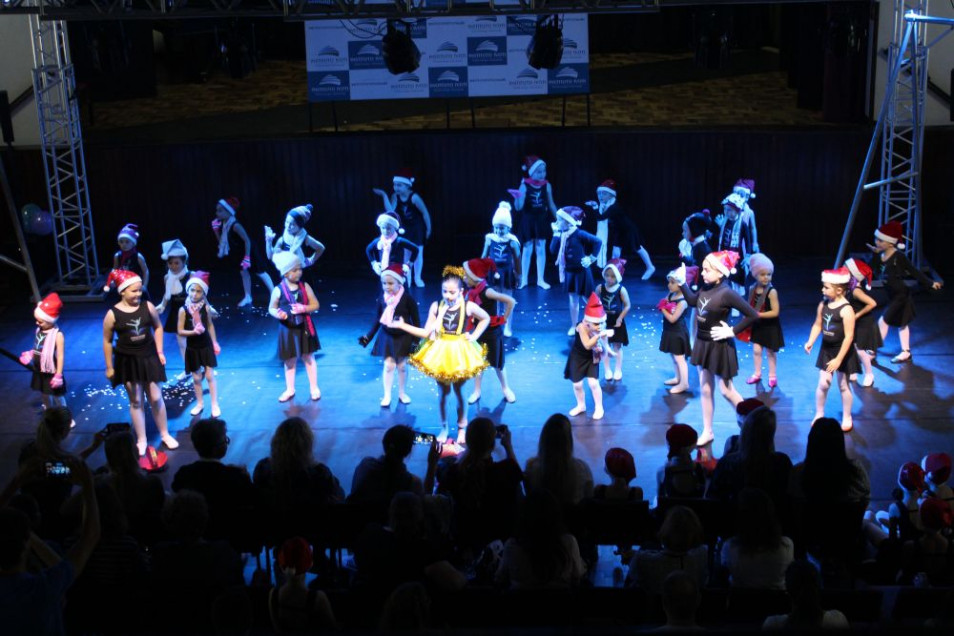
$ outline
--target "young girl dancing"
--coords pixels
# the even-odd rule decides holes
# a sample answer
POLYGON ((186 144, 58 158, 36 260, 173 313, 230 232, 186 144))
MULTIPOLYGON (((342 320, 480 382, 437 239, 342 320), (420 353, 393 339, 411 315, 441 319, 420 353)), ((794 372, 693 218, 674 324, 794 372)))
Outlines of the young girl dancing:
MULTIPOLYGON (((20 353, 19 362, 32 370, 31 388, 43 395, 43 408, 66 407, 65 397, 66 389, 63 373, 65 346, 65 338, 57 324, 63 304, 58 294, 54 292, 42 299, 35 308, 34 315, 37 327, 35 331, 33 348, 20 353)), ((74 421, 71 426, 76 426, 74 421)))
POLYGON ((635 223, 617 203, 617 183, 611 179, 606 179, 597 189, 597 201, 587 201, 586 204, 597 212, 597 235, 604 244, 597 257, 597 265, 603 269, 610 259, 619 259, 623 254, 624 246, 627 254, 636 253, 641 259, 646 269, 641 280, 648 280, 655 270, 649 254, 642 244, 638 228, 635 223))
POLYGON ((568 295, 570 319, 570 327, 566 335, 573 336, 577 331, 577 324, 579 312, 579 301, 581 297, 586 301, 594 289, 594 281, 590 267, 596 260, 595 254, 600 251, 602 244, 599 238, 580 229, 584 214, 581 208, 574 206, 567 206, 557 211, 557 220, 553 225, 554 235, 550 244, 550 252, 556 256, 556 263, 559 269, 559 279, 568 295))
POLYGON ((457 400, 458 444, 464 443, 467 422, 462 394, 462 385, 468 379, 481 373, 488 365, 481 346, 476 342, 490 324, 490 317, 479 305, 464 299, 463 268, 446 265, 442 272, 442 301, 432 303, 425 326, 421 328, 406 323, 398 316, 391 325, 418 337, 427 339, 409 359, 411 364, 421 372, 437 381, 438 387, 441 428, 437 441, 442 443, 447 440, 449 433, 447 418, 447 398, 452 390, 457 400), (477 321, 474 330, 469 332, 464 331, 468 317, 477 321))
POLYGON ((393 179, 393 192, 390 196, 381 189, 376 188, 372 191, 382 197, 386 210, 396 212, 405 230, 407 239, 419 248, 413 255, 409 249, 404 256, 405 262, 412 264, 414 284, 420 287, 425 286, 421 276, 423 264, 423 245, 430 238, 432 230, 429 212, 422 198, 412 189, 415 179, 412 172, 408 169, 402 169, 397 172, 393 179))
POLYGON ((140 457, 145 454, 147 447, 143 402, 144 396, 148 397, 154 419, 163 443, 170 449, 178 448, 178 443, 168 430, 166 410, 159 383, 166 381, 162 334, 163 328, 155 308, 151 303, 142 299, 143 291, 141 278, 133 272, 122 270, 112 270, 108 282, 116 285, 121 300, 107 312, 103 324, 103 349, 106 365, 106 375, 114 388, 122 383, 128 395, 130 418, 137 436, 137 445, 140 457), (113 345, 114 334, 117 341, 113 345))
POLYGON ((585 307, 583 321, 576 325, 574 341, 569 352, 564 371, 564 378, 569 379, 572 383, 576 404, 569 412, 570 417, 586 413, 585 395, 583 385, 584 378, 590 389, 594 402, 593 420, 601 420, 604 416, 602 392, 599 382, 600 359, 604 355, 611 355, 605 339, 613 334, 605 329, 606 313, 598 296, 592 292, 585 307))
POLYGON ((213 418, 221 416, 217 395, 217 385, 214 370, 217 365, 217 356, 221 351, 206 299, 208 294, 209 276, 208 272, 196 271, 187 282, 186 287, 188 299, 178 311, 178 333, 186 338, 187 344, 184 358, 186 372, 192 374, 196 403, 189 413, 194 417, 202 413, 204 406, 202 380, 204 376, 208 385, 212 407, 211 414, 213 418))
MULTIPOLYGON (((466 284, 469 288, 466 294, 467 300, 478 305, 491 317, 489 325, 477 341, 486 347, 486 356, 489 366, 495 369, 505 400, 509 403, 515 402, 515 395, 509 387, 506 372, 504 368, 505 358, 503 335, 503 329, 512 314, 516 302, 512 296, 500 293, 488 286, 488 279, 496 274, 494 260, 487 258, 469 260, 463 264, 466 284), (504 315, 498 315, 496 309, 500 303, 504 306, 504 315)), ((483 371, 474 377, 474 390, 468 398, 468 403, 472 404, 480 400, 483 371)))
MULTIPOLYGON (((845 267, 850 271, 852 276, 849 286, 850 293, 848 299, 855 313, 855 319, 854 342, 864 375, 860 384, 863 387, 871 387, 874 383, 874 377, 872 369, 872 360, 877 350, 884 344, 877 324, 874 319, 874 311, 877 306, 876 301, 869 295, 873 273, 869 265, 863 261, 850 258, 845 261, 845 267)), ((853 374, 848 377, 853 381, 857 380, 857 374, 853 374)))
POLYGON ((738 373, 738 361, 734 336, 754 322, 758 317, 754 309, 727 284, 727 279, 736 272, 739 255, 731 251, 721 251, 710 254, 703 259, 701 274, 703 284, 698 293, 694 292, 685 284, 686 276, 684 263, 676 272, 676 279, 688 304, 696 309, 695 318, 697 325, 696 339, 692 349, 691 362, 698 367, 700 384, 703 421, 703 432, 697 443, 701 448, 713 442, 714 386, 717 377, 720 392, 734 407, 743 399, 734 386, 732 380, 738 373), (725 323, 732 309, 736 309, 742 314, 742 318, 734 327, 725 323))
POLYGON ((659 350, 665 353, 669 353, 673 361, 675 376, 667 380, 663 383, 669 387, 669 394, 679 394, 688 390, 688 366, 685 358, 691 353, 689 332, 686 322, 688 305, 681 291, 676 271, 670 271, 667 277, 668 294, 656 305, 664 317, 660 341, 659 350))
POLYGON ((380 232, 380 236, 371 241, 366 248, 366 253, 373 271, 378 276, 393 263, 406 267, 405 255, 408 253, 412 262, 416 259, 419 247, 400 235, 403 231, 397 214, 393 212, 385 212, 377 216, 376 224, 380 232))
POLYGON ((746 380, 746 384, 758 384, 761 380, 762 354, 764 350, 768 359, 769 387, 774 389, 777 385, 777 353, 784 345, 784 338, 779 317, 780 307, 777 291, 771 282, 774 272, 774 265, 768 257, 760 253, 755 253, 749 259, 749 270, 757 283, 750 288, 749 303, 758 313, 759 320, 752 325, 750 339, 753 346, 753 374, 746 380))
POLYGON ((325 251, 324 245, 308 233, 306 226, 311 217, 313 207, 311 203, 293 208, 286 214, 282 236, 278 236, 270 226, 265 226, 265 250, 267 259, 272 260, 275 254, 281 252, 290 252, 297 256, 301 262, 303 268, 311 267, 325 251), (313 251, 311 257, 306 257, 303 250, 307 248, 313 251))
POLYGON ((391 394, 395 371, 397 370, 398 379, 399 403, 410 404, 411 398, 406 394, 407 371, 406 364, 407 358, 418 343, 418 339, 391 324, 398 318, 407 324, 418 327, 420 322, 417 302, 408 294, 404 292, 405 272, 399 263, 392 263, 380 273, 383 295, 378 297, 375 320, 368 332, 357 339, 363 348, 377 335, 370 355, 383 357, 383 396, 380 402, 381 407, 388 408, 391 403, 391 394))
POLYGON ((218 259, 229 257, 229 261, 238 261, 244 294, 242 299, 238 304, 238 308, 252 304, 250 271, 256 275, 271 294, 275 288, 267 270, 267 261, 258 242, 252 242, 244 227, 235 219, 241 202, 233 196, 218 200, 211 226, 218 243, 218 259), (239 255, 243 256, 238 260, 239 255))
MULTIPOLYGON (((149 299, 148 287, 149 277, 149 270, 144 257, 138 250, 137 246, 140 236, 137 224, 127 223, 119 232, 117 236, 117 242, 120 249, 114 254, 113 263, 113 270, 131 271, 140 277, 143 282, 143 297, 147 302, 149 299)), ((107 292, 106 303, 112 305, 120 301, 120 295, 108 281, 103 290, 107 292)))
POLYGON ((888 296, 888 303, 878 323, 882 341, 887 337, 888 327, 897 327, 902 351, 890 361, 896 363, 905 362, 911 359, 910 332, 910 324, 916 314, 910 290, 904 282, 905 277, 913 277, 926 289, 939 290, 943 286, 941 282, 932 280, 915 268, 902 251, 905 247, 903 241, 903 227, 898 221, 889 221, 875 231, 875 246, 867 245, 877 256, 873 270, 881 273, 888 296))
MULTIPOLYGON (((165 334, 175 334, 181 360, 185 360, 186 337, 178 334, 178 311, 184 305, 186 298, 185 282, 189 279, 190 273, 188 269, 188 251, 179 239, 173 239, 162 243, 162 249, 161 258, 167 263, 167 271, 164 277, 164 293, 160 304, 155 307, 160 316, 168 309, 168 313, 163 324, 165 334)), ((183 380, 189 375, 184 371, 175 377, 177 382, 183 380)))
POLYGON ((551 185, 547 180, 546 162, 536 156, 530 155, 524 158, 522 169, 528 175, 521 182, 516 191, 509 191, 515 196, 515 209, 522 213, 519 218, 516 234, 522 243, 522 254, 521 275, 519 289, 527 287, 532 254, 536 251, 537 287, 547 290, 551 286, 545 282, 546 240, 550 232, 550 224, 557 213, 551 185))
POLYGON ((625 319, 631 308, 629 295, 622 283, 626 263, 626 259, 612 258, 602 270, 604 283, 597 286, 596 291, 602 303, 607 316, 607 326, 614 331, 614 335, 608 338, 608 343, 615 356, 605 356, 605 379, 620 381, 622 377, 623 346, 628 346, 629 342, 625 319), (610 358, 615 357, 615 371, 611 371, 610 358))
POLYGON ((825 416, 824 406, 833 377, 836 373, 842 402, 842 430, 847 432, 853 429, 851 410, 853 399, 848 383, 848 375, 859 372, 860 366, 853 344, 855 321, 854 312, 845 297, 851 277, 850 271, 844 267, 835 270, 822 271, 822 293, 825 299, 819 304, 809 338, 803 349, 809 355, 820 333, 823 341, 816 360, 816 367, 820 370, 817 388, 814 421, 825 416))
POLYGON ((295 382, 297 361, 300 357, 304 364, 309 383, 311 401, 320 400, 321 394, 317 382, 317 366, 313 353, 321 349, 320 344, 311 314, 319 310, 319 303, 311 287, 305 282, 301 281, 302 273, 302 263, 292 252, 278 252, 272 260, 284 279, 272 290, 268 313, 280 321, 278 345, 279 357, 284 363, 286 390, 279 396, 278 401, 284 403, 295 397, 295 382))
MULTIPOLYGON (((492 221, 493 232, 486 234, 481 258, 492 258, 499 277, 498 284, 504 294, 511 297, 517 285, 518 278, 521 274, 521 251, 519 239, 511 231, 512 227, 511 204, 501 201, 493 216, 492 221)), ((513 312, 507 312, 507 321, 504 327, 504 337, 512 337, 512 328, 513 312)))

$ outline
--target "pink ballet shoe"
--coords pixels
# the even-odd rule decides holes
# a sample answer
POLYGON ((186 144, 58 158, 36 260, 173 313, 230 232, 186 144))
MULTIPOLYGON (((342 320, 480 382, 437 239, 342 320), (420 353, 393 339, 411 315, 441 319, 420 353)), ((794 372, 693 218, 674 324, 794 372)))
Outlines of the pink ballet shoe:
POLYGON ((769 380, 768 385, 771 388, 776 388, 778 384, 777 379, 775 376, 769 376, 769 380))
POLYGON ((756 374, 752 374, 746 381, 746 384, 750 385, 755 384, 761 382, 761 375, 756 374))

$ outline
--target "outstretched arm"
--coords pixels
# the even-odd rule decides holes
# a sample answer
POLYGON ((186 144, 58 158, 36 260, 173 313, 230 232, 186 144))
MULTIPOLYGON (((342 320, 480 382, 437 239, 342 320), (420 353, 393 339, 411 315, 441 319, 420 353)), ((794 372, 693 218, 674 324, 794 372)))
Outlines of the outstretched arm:
POLYGON ((804 345, 804 349, 807 355, 812 351, 813 346, 821 332, 822 326, 822 310, 825 302, 819 303, 819 304, 816 313, 816 317, 811 329, 809 337, 804 345))

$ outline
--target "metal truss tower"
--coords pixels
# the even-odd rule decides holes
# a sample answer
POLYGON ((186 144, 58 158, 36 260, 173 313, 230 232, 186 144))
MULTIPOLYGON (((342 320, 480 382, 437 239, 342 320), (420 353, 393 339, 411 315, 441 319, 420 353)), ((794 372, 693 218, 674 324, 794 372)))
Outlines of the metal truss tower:
POLYGON ((34 63, 33 78, 39 122, 41 147, 47 184, 49 208, 54 219, 57 273, 53 288, 63 294, 81 296, 89 294, 97 284, 99 271, 86 176, 86 171, 73 65, 70 60, 66 22, 58 20, 42 20, 40 14, 30 14, 30 20, 34 63))

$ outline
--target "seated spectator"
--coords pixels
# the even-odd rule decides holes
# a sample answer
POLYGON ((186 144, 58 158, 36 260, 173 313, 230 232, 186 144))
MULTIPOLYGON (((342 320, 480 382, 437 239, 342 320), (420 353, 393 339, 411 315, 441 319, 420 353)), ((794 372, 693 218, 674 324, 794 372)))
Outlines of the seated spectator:
MULTIPOLYGON (((0 623, 4 634, 65 634, 62 611, 66 591, 82 572, 100 537, 100 517, 91 473, 83 461, 73 458, 63 458, 70 470, 68 482, 79 485, 82 495, 83 521, 78 539, 62 558, 31 532, 29 519, 21 511, 8 508, 0 508, 0 623), (44 564, 39 572, 27 572, 27 564, 31 556, 44 564)), ((27 462, 14 480, 13 489, 26 477, 25 472, 38 469, 37 462, 27 462)))
POLYGON ((357 568, 356 585, 374 593, 380 594, 382 599, 402 583, 413 581, 423 582, 441 589, 450 590, 461 589, 466 583, 466 578, 452 566, 436 545, 425 536, 424 514, 422 498, 415 493, 396 493, 390 505, 388 525, 369 524, 357 539, 354 551, 354 557, 357 568))
POLYGON ((939 586, 946 586, 954 583, 954 544, 945 534, 950 532, 954 517, 948 504, 943 500, 933 497, 927 497, 920 503, 920 519, 923 530, 919 538, 905 542, 902 547, 902 569, 899 582, 903 584, 911 584, 939 586))
POLYGON ((259 492, 259 501, 264 505, 267 522, 281 539, 296 535, 306 534, 310 524, 323 506, 343 501, 344 494, 338 480, 326 465, 314 461, 313 451, 315 436, 306 421, 298 417, 285 419, 277 428, 272 438, 270 456, 259 461, 253 470, 253 483, 259 492))
POLYGON ((839 610, 824 610, 821 604, 821 580, 817 569, 810 562, 803 560, 795 560, 788 566, 785 576, 785 589, 791 602, 792 609, 789 614, 770 616, 766 618, 762 626, 763 630, 773 630, 782 629, 794 632, 808 632, 820 629, 847 629, 849 625, 846 617, 839 610))
POLYGON ((209 511, 209 523, 204 536, 209 539, 228 539, 239 550, 252 536, 254 528, 254 506, 255 494, 249 474, 244 466, 226 465, 221 460, 226 455, 230 442, 227 432, 227 425, 224 420, 213 418, 200 420, 193 425, 191 432, 191 441, 199 457, 198 461, 180 467, 175 474, 171 486, 174 493, 186 489, 203 494, 209 511))
POLYGON ((388 429, 383 436, 382 443, 384 454, 380 457, 364 457, 355 469, 352 481, 351 491, 347 499, 349 503, 367 504, 378 509, 382 520, 386 519, 390 501, 397 492, 413 492, 420 495, 424 494, 421 479, 408 471, 405 463, 412 450, 415 433, 411 428, 405 425, 395 425, 388 429))
POLYGON ((128 522, 117 494, 108 484, 98 483, 95 487, 100 514, 101 537, 88 562, 82 577, 77 582, 86 589, 95 589, 99 592, 110 589, 115 590, 139 588, 147 572, 146 554, 135 539, 128 534, 128 522))
POLYGON ((737 496, 737 534, 726 541, 723 545, 721 557, 722 564, 728 571, 731 586, 740 588, 784 590, 785 569, 794 559, 794 544, 788 537, 782 536, 780 525, 775 513, 772 501, 766 493, 758 489, 745 488, 737 496))
POLYGON ((429 626, 431 606, 431 599, 424 585, 418 582, 409 582, 401 585, 392 592, 384 604, 380 624, 380 633, 391 633, 395 632, 404 634, 425 633, 429 626))
POLYGON ((946 502, 954 509, 954 490, 947 484, 952 472, 952 457, 946 453, 937 452, 925 455, 922 459, 921 466, 924 471, 926 488, 930 495, 946 502))
POLYGON ((585 573, 585 568, 576 538, 566 531, 560 502, 547 490, 535 489, 526 497, 514 536, 506 541, 495 579, 498 585, 512 589, 566 588, 577 585, 585 573))
POLYGON ((218 636, 246 636, 253 633, 254 619, 252 602, 248 592, 244 586, 236 586, 225 591, 215 598, 211 610, 211 619, 214 633, 218 636))
POLYGON ((300 537, 295 537, 284 541, 277 554, 277 564, 284 576, 284 583, 279 587, 270 589, 268 600, 269 612, 274 629, 280 633, 313 633, 325 630, 329 630, 335 626, 335 619, 328 597, 320 590, 309 589, 304 578, 312 566, 312 549, 306 540, 300 537))
POLYGON ((564 506, 574 505, 593 494, 594 482, 591 470, 585 462, 575 457, 573 451, 574 445, 570 421, 565 415, 557 413, 548 419, 541 430, 538 445, 538 454, 527 461, 524 475, 528 494, 537 489, 547 489, 564 506))
POLYGON ((523 474, 513 450, 511 433, 507 427, 501 428, 501 443, 507 456, 496 463, 492 456, 496 443, 496 427, 491 419, 479 417, 471 421, 466 430, 466 450, 446 465, 439 478, 438 493, 450 496, 453 502, 452 531, 458 546, 476 553, 493 540, 505 540, 513 534, 519 503, 522 497, 523 474))
POLYGON ((805 501, 822 502, 867 502, 870 496, 870 485, 867 473, 858 461, 847 456, 845 448, 844 434, 841 430, 839 422, 831 418, 819 418, 814 423, 809 433, 804 461, 794 466, 791 473, 790 491, 795 498, 805 501))
POLYGON ((703 629, 696 623, 696 614, 701 603, 701 593, 697 583, 693 577, 682 571, 677 570, 670 573, 663 582, 661 597, 662 605, 667 619, 665 625, 653 631, 662 632, 670 632, 699 631, 703 629))
POLYGON ((708 548, 703 542, 703 530, 700 520, 694 511, 684 506, 673 506, 668 510, 658 533, 658 538, 661 545, 659 549, 642 548, 633 555, 627 579, 627 586, 640 588, 651 594, 657 595, 661 593, 666 576, 673 571, 684 571, 692 577, 700 589, 704 586, 708 578, 708 548))
POLYGON ((104 446, 108 472, 97 477, 97 484, 107 484, 116 492, 129 525, 128 533, 144 546, 152 546, 161 536, 161 513, 165 498, 165 492, 159 476, 146 474, 138 463, 138 452, 135 436, 130 432, 118 432, 110 435, 106 438, 104 446))
MULTIPOLYGON (((756 398, 747 398, 736 404, 736 419, 740 432, 749 416, 753 414, 757 411, 767 407, 764 402, 756 398)), ((726 439, 723 450, 723 457, 739 451, 740 434, 734 434, 726 439)))
POLYGON ((638 501, 643 500, 643 489, 637 486, 631 487, 630 483, 637 475, 634 458, 627 450, 620 448, 610 448, 604 456, 604 470, 610 477, 612 481, 607 485, 597 485, 594 489, 594 498, 607 500, 638 501))
POLYGON ((659 497, 701 497, 705 491, 706 477, 704 468, 692 459, 692 453, 696 448, 698 434, 691 426, 684 424, 674 424, 667 429, 666 438, 668 446, 667 464, 657 473, 658 491, 659 497))

